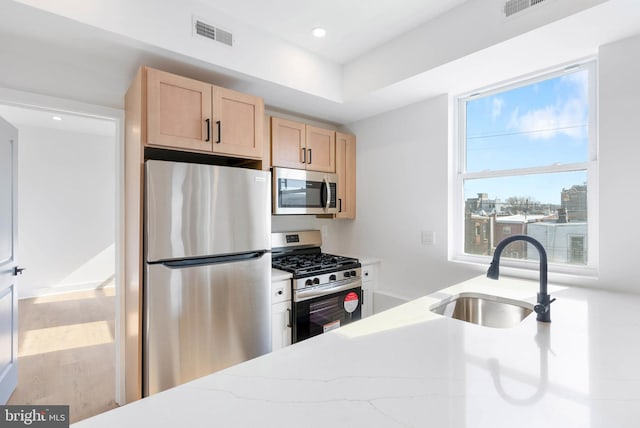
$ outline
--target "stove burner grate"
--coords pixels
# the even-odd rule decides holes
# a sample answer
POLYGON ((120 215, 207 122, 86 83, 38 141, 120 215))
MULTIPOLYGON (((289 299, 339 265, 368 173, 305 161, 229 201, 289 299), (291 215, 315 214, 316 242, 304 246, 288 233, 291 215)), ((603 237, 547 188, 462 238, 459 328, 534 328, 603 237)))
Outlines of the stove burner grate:
POLYGON ((274 258, 272 264, 274 268, 286 271, 291 272, 297 275, 314 272, 327 272, 339 270, 346 266, 350 266, 359 263, 357 259, 324 253, 313 253, 311 254, 296 254, 286 255, 274 258))

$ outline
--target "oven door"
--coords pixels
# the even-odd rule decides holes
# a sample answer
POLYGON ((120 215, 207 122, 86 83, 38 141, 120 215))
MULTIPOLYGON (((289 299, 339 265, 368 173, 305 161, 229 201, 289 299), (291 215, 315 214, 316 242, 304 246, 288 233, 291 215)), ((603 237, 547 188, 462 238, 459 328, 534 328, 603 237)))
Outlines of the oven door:
POLYGON ((281 168, 273 168, 273 214, 322 214, 337 213, 337 174, 281 168))
POLYGON ((332 288, 323 293, 319 290, 314 290, 316 296, 305 298, 300 301, 300 296, 294 297, 293 310, 292 342, 298 342, 334 329, 352 322, 361 319, 362 296, 361 281, 359 280, 350 284, 332 288))

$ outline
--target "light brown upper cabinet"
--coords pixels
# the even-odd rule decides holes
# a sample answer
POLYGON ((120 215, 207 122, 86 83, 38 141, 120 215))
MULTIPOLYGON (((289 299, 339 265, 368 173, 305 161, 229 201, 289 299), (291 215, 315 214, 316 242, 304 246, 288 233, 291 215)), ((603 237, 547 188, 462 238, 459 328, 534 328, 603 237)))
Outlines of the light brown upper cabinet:
POLYGON ((202 82, 153 69, 146 68, 147 86, 147 144, 151 145, 207 151, 212 151, 212 141, 207 129, 207 121, 211 121, 212 101, 212 85, 202 82))
POLYGON ((194 151, 212 152, 217 154, 258 159, 262 158, 263 150, 263 134, 264 104, 261 98, 252 96, 173 74, 145 67, 146 81, 147 145, 158 146, 194 151))
POLYGON ((213 91, 213 111, 214 119, 212 123, 213 131, 213 152, 223 154, 235 155, 241 157, 262 158, 263 152, 263 136, 264 104, 261 98, 214 86, 213 91))
POLYGON ((271 160, 272 166, 300 169, 305 169, 306 165, 306 135, 305 124, 272 116, 271 121, 271 160))
POLYGON ((351 219, 355 219, 356 215, 356 143, 354 135, 347 134, 336 132, 336 172, 338 176, 338 185, 337 187, 339 212, 336 214, 336 218, 351 219))
POLYGON ((335 131, 316 127, 277 117, 271 117, 271 156, 272 166, 311 170, 325 172, 335 172, 335 131))
POLYGON ((324 172, 335 172, 336 168, 335 161, 335 138, 336 134, 335 131, 306 125, 306 145, 307 155, 306 159, 307 165, 307 169, 324 172))

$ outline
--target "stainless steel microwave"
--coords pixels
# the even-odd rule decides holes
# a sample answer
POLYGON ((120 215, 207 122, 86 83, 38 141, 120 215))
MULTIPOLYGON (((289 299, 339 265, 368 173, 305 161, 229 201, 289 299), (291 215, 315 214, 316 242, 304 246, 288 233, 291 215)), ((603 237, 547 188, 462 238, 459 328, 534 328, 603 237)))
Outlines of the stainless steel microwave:
POLYGON ((284 168, 273 167, 273 214, 327 214, 338 213, 337 198, 337 185, 338 179, 337 174, 284 168))

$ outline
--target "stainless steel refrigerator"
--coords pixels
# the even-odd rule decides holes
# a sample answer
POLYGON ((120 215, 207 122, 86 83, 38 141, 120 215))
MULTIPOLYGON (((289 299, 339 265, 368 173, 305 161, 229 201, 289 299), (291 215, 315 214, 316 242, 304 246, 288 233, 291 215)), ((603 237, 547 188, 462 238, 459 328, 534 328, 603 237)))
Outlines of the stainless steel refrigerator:
POLYGON ((143 395, 147 396, 271 351, 270 282, 271 261, 270 244, 270 173, 256 170, 187 163, 147 160, 145 172, 145 204, 144 235, 146 264, 143 293, 143 395))

